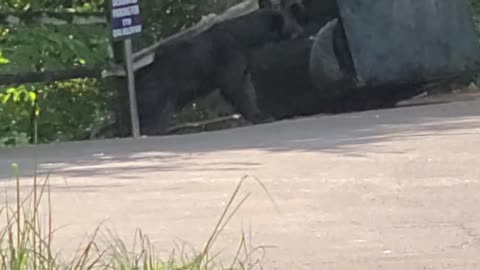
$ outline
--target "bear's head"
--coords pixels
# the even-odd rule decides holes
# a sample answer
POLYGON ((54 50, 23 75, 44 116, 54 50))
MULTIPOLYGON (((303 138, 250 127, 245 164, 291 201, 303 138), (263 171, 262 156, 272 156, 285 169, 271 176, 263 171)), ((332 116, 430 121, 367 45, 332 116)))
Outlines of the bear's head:
POLYGON ((258 0, 258 4, 260 9, 265 9, 274 10, 278 12, 273 15, 272 24, 272 31, 277 32, 279 40, 288 39, 293 39, 298 37, 303 34, 303 29, 301 25, 305 19, 305 11, 303 6, 300 0, 281 0, 281 2, 277 2, 275 3, 270 0, 258 0))

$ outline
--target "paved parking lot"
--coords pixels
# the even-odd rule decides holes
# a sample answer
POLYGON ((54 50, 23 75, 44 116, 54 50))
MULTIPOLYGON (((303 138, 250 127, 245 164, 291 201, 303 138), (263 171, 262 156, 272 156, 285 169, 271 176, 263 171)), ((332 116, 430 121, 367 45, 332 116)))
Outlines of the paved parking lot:
MULTIPOLYGON (((274 205, 258 183, 252 180, 246 182, 240 194, 252 193, 218 241, 215 250, 225 250, 221 259, 228 259, 237 247, 242 228, 251 233, 252 246, 269 245, 263 264, 265 269, 349 269, 353 270, 394 269, 480 269, 480 101, 474 100, 465 102, 299 119, 263 125, 200 134, 154 138, 111 140, 48 145, 0 152, 0 178, 4 179, 1 188, 12 192, 10 163, 19 162, 23 174, 30 174, 34 165, 32 156, 36 156, 42 171, 52 170, 52 195, 55 227, 65 226, 56 234, 57 245, 69 252, 86 232, 91 232, 102 221, 121 236, 130 238, 138 227, 151 238, 159 251, 170 253, 176 243, 187 242, 197 248, 202 248, 238 181, 245 175, 256 177, 264 183, 275 201, 274 205)), ((25 183, 30 183, 30 178, 24 176, 25 183)))

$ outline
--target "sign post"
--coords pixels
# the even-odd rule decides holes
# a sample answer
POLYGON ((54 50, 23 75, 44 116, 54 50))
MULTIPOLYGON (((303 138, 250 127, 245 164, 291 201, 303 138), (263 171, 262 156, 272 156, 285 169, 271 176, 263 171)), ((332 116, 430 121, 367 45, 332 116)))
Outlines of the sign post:
POLYGON ((112 0, 112 35, 115 40, 124 40, 124 49, 125 55, 124 57, 127 74, 128 82, 129 102, 132 133, 135 138, 140 137, 139 119, 137 105, 132 54, 132 46, 131 37, 142 32, 142 26, 140 20, 140 9, 138 4, 138 0, 112 0))

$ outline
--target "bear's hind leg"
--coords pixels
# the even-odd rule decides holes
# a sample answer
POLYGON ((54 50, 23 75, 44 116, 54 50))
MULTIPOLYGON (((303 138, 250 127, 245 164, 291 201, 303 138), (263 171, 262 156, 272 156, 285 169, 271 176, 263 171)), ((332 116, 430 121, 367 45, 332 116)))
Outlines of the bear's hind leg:
POLYGON ((148 108, 144 108, 140 117, 141 134, 150 136, 161 135, 165 135, 169 126, 169 121, 174 112, 174 102, 171 100, 164 100, 159 102, 156 106, 151 106, 148 108))
POLYGON ((251 80, 251 75, 249 71, 245 60, 239 59, 239 61, 233 61, 228 65, 223 68, 218 79, 218 83, 222 96, 248 121, 254 124, 269 122, 273 121, 273 119, 268 117, 261 112, 257 104, 255 88, 251 80))

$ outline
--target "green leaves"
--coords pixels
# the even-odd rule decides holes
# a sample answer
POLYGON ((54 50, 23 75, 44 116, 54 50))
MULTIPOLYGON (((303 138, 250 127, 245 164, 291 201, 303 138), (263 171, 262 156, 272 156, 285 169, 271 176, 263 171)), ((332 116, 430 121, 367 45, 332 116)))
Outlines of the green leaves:
POLYGON ((9 144, 17 144, 12 138, 13 132, 24 133, 29 137, 33 137, 32 119, 36 119, 38 126, 38 134, 39 142, 65 141, 87 137, 92 128, 110 117, 110 113, 108 100, 112 98, 112 93, 101 82, 91 79, 77 79, 68 81, 49 84, 30 84, 17 87, 0 87, 0 139, 8 137, 9 144))
POLYGON ((0 2, 0 12, 13 11, 19 11, 40 10, 61 11, 80 12, 103 11, 105 4, 105 0, 90 0, 86 1, 82 0, 34 0, 36 1, 28 0, 5 0, 0 2))
POLYGON ((28 133, 29 121, 29 111, 35 103, 37 96, 33 94, 33 89, 25 85, 17 87, 0 88, 0 148, 6 145, 17 146, 29 141, 28 133))
MULTIPOLYGON (((34 136, 32 123, 37 122, 40 142, 62 141, 81 138, 87 136, 91 128, 109 115, 107 100, 111 92, 103 87, 101 82, 92 79, 84 80, 80 79, 49 84, 42 83, 23 85, 16 87, 0 87, 0 147, 7 145, 19 145, 29 141, 34 136)), ((111 56, 109 28, 104 25, 25 25, 0 27, 0 73, 17 73, 37 71, 68 69, 79 65, 102 66, 111 61, 111 56)), ((86 2, 73 0, 59 1, 43 0, 36 2, 37 7, 28 6, 29 1, 14 0, 7 3, 0 0, 0 10, 15 10, 40 8, 53 10, 70 2, 74 5, 73 11, 95 11, 103 5, 103 0, 86 2)))
MULTIPOLYGON (((104 81, 93 79, 76 79, 48 84, 42 83, 23 85, 16 87, 0 87, 0 145, 5 144, 16 145, 28 140, 34 136, 33 118, 38 125, 38 137, 40 142, 64 141, 88 137, 89 132, 95 126, 111 117, 111 108, 114 90, 104 81)), ((112 61, 111 35, 109 26, 98 24, 88 25, 30 25, 0 26, 0 73, 18 73, 49 70, 64 70, 78 65, 93 66, 103 66, 112 61)), ((205 0, 147 0, 140 1, 144 30, 143 35, 133 41, 136 50, 143 48, 164 37, 174 33, 199 21, 201 16, 205 13, 205 0)), ((0 1, 0 12, 21 11, 36 11, 40 10, 60 12, 102 12, 110 1, 100 0, 4 0, 0 1)))
POLYGON ((191 26, 200 20, 202 15, 208 13, 205 9, 207 1, 205 0, 144 0, 146 1, 139 1, 142 14, 142 21, 145 29, 141 38, 134 40, 134 47, 145 47, 160 39, 173 34, 187 27, 191 26))
POLYGON ((30 102, 31 104, 35 103, 36 99, 37 98, 35 93, 24 85, 19 86, 15 88, 16 87, 9 87, 4 93, 0 93, 0 99, 2 104, 5 104, 10 101, 15 103, 22 102, 30 102))
MULTIPOLYGON (((111 91, 103 86, 102 82, 92 79, 83 80, 79 79, 49 84, 41 83, 24 85, 13 87, 0 86, 0 147, 7 145, 20 145, 28 142, 33 135, 33 118, 38 123, 39 141, 44 142, 77 139, 86 136, 91 128, 109 115, 108 106, 108 99, 111 95, 111 91)), ((61 70, 80 65, 102 66, 111 61, 112 54, 110 44, 109 26, 93 23, 92 25, 30 25, 0 26, 0 73, 18 73, 48 70, 61 70)), ((95 12, 102 11, 105 6, 104 0, 35 0, 6 0, 0 2, 0 12, 44 10, 62 12, 95 12)))
POLYGON ((10 147, 16 147, 29 144, 30 139, 26 133, 22 132, 12 131, 12 132, 5 134, 0 134, 0 150, 1 148, 10 147))
POLYGON ((53 26, 40 25, 42 26, 28 26, 11 28, 9 34, 0 39, 5 46, 3 50, 4 54, 4 58, 9 60, 8 65, 0 65, 0 72, 16 72, 39 71, 47 69, 63 69, 72 67, 76 65, 104 65, 110 61, 109 52, 109 40, 107 36, 106 26, 90 25, 75 26, 77 25, 53 26))
POLYGON ((4 65, 10 63, 10 61, 6 58, 4 56, 2 51, 0 51, 0 65, 4 65))

